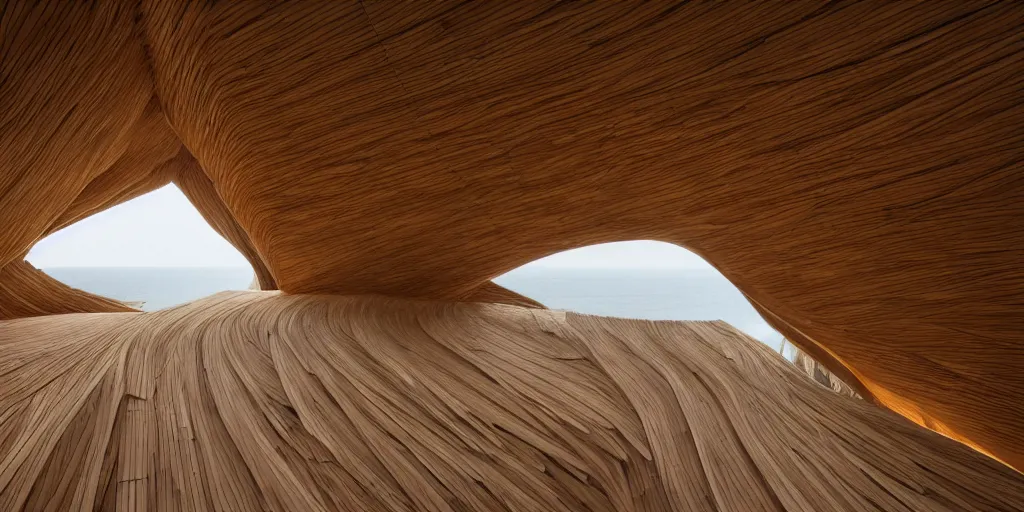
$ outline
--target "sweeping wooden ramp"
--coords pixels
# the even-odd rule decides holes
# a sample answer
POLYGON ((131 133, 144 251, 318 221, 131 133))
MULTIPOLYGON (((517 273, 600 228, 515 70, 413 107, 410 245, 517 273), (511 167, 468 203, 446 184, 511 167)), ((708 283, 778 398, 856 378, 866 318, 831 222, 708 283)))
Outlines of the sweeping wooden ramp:
POLYGON ((418 302, 361 297, 283 296, 273 292, 233 292, 156 313, 78 314, 0 322, 0 510, 278 510, 282 511, 381 510, 648 510, 652 511, 865 510, 919 511, 1020 510, 1024 503, 1024 475, 892 413, 818 385, 765 346, 721 322, 652 322, 587 316, 501 305, 418 302))

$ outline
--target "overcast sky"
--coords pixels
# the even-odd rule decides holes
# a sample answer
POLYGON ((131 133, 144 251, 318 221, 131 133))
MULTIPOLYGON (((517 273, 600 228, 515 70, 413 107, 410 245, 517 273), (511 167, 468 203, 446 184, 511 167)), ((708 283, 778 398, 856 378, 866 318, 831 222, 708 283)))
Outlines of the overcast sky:
MULTIPOLYGON (((156 191, 104 211, 56 233, 39 242, 28 255, 28 260, 39 268, 66 267, 248 267, 246 260, 210 227, 178 189, 171 184, 156 191)), ((708 266, 701 258, 679 247, 666 243, 647 241, 635 241, 597 245, 556 254, 533 262, 533 266, 591 268, 639 267, 662 268, 703 268, 708 266)))

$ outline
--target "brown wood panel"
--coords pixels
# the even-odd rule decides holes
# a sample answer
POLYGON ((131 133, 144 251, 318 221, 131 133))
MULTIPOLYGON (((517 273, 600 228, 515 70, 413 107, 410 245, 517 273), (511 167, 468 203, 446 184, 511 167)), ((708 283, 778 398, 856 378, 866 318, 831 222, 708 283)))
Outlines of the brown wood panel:
POLYGON ((0 322, 0 428, 0 506, 5 510, 67 510, 95 504, 101 510, 680 510, 852 510, 1023 510, 1024 475, 892 413, 822 387, 764 345, 721 322, 653 322, 585 316, 516 306, 281 294, 274 292, 231 292, 155 313, 63 315, 0 322))
POLYGON ((469 295, 463 298, 462 301, 467 302, 477 302, 506 304, 534 308, 545 308, 542 304, 534 300, 507 289, 489 280, 477 288, 469 295))

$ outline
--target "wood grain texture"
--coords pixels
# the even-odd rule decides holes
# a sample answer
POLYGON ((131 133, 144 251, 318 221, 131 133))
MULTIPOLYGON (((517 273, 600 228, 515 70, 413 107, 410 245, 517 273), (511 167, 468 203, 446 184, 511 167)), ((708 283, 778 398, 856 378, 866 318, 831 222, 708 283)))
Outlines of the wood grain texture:
POLYGON ((167 125, 157 100, 153 98, 140 119, 132 128, 130 138, 125 151, 107 170, 90 181, 69 206, 45 232, 43 236, 47 235, 94 214, 162 187, 170 182, 178 166, 177 156, 183 149, 180 142, 167 125))
POLYGON ((144 4, 157 93, 170 122, 203 167, 285 291, 296 293, 373 293, 446 299, 460 298, 498 274, 552 252, 597 242, 644 238, 680 243, 709 260, 747 295, 858 373, 865 387, 894 407, 915 406, 962 438, 1024 468, 1024 355, 1021 348, 1024 241, 1024 126, 1021 3, 711 5, 667 4, 442 3, 411 9, 385 2, 203 7, 162 1, 144 4))
POLYGON ((269 292, 234 292, 156 313, 67 315, 0 322, 0 481, 0 509, 7 510, 457 510, 1021 510, 1024 505, 1024 475, 894 414, 819 386, 768 348, 721 322, 652 322, 584 316, 501 305, 416 302, 363 297, 290 296, 269 292))
POLYGON ((0 166, 0 267, 23 255, 62 214, 91 180, 104 173, 123 155, 132 136, 132 128, 140 120, 153 94, 145 53, 134 22, 137 9, 129 2, 33 2, 11 1, 2 3, 0 28, 0 166))
POLYGON ((531 308, 544 308, 544 305, 533 299, 521 295, 505 288, 489 280, 471 292, 468 296, 464 297, 461 301, 466 302, 477 302, 505 304, 531 308))
MULTIPOLYGON (((462 300, 503 272, 559 250, 614 240, 656 239, 690 248, 716 266, 775 322, 801 335, 793 341, 863 388, 861 395, 1024 469, 1024 271, 1024 73, 1024 4, 1011 2, 681 4, 665 3, 438 2, 410 7, 388 2, 206 2, 127 0, 87 4, 4 2, 0 91, 0 227, 0 265, 26 252, 92 183, 131 150, 155 98, 170 130, 196 160, 280 288, 287 293, 361 294, 462 300)), ((143 183, 144 166, 122 183, 143 183)))
POLYGON ((238 224, 219 196, 213 184, 199 165, 188 151, 183 149, 176 159, 176 167, 173 178, 174 182, 212 228, 244 256, 254 271, 255 289, 274 290, 278 288, 275 279, 263 259, 256 251, 248 235, 238 224))
POLYGON ((796 366, 818 383, 834 391, 843 395, 858 398, 860 397, 855 388, 850 385, 834 374, 823 364, 815 360, 801 350, 797 350, 793 361, 796 366))
POLYGON ((34 267, 26 261, 14 261, 0 268, 0 320, 72 313, 129 312, 136 310, 126 304, 67 286, 34 267))
POLYGON ((788 342, 792 343, 812 360, 828 369, 828 371, 850 386, 863 398, 876 403, 881 403, 866 386, 864 377, 848 366, 825 346, 811 339, 788 323, 767 310, 747 295, 747 300, 768 325, 781 334, 788 342))

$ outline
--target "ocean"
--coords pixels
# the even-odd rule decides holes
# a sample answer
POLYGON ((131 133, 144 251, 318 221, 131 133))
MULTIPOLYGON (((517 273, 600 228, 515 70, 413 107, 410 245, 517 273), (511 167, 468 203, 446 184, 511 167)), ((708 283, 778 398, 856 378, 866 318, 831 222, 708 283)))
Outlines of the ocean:
MULTIPOLYGON (((740 293, 724 276, 711 268, 681 269, 585 268, 531 267, 526 266, 494 279, 498 284, 538 301, 550 308, 570 310, 588 314, 656 320, 723 320, 778 350, 783 337, 769 327, 740 293)), ((145 302, 143 310, 153 311, 197 299, 220 291, 248 289, 253 273, 250 268, 142 268, 64 267, 43 269, 51 276, 73 287, 120 300, 145 302)))

